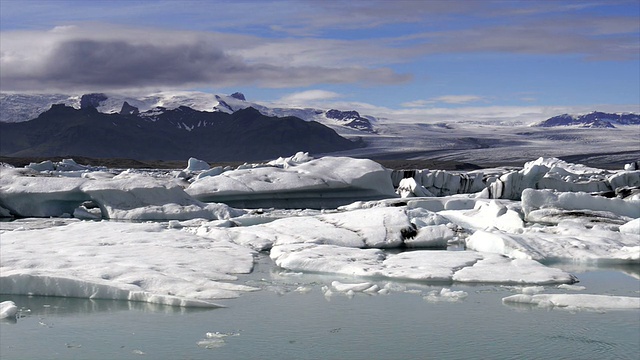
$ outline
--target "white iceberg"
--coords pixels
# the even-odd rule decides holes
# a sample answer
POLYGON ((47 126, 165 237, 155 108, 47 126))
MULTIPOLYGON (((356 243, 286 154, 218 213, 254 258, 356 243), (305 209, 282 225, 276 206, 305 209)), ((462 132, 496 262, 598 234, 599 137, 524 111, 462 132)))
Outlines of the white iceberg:
POLYGON ((328 273, 362 277, 433 282, 455 282, 477 283, 481 282, 511 284, 549 284, 572 283, 576 281, 575 277, 558 269, 546 267, 533 260, 513 260, 501 256, 470 251, 451 251, 429 250, 410 251, 397 254, 389 254, 377 249, 364 249, 348 248, 332 245, 293 244, 274 246, 269 255, 278 266, 291 271, 298 272, 328 273))
POLYGON ((37 230, 14 231, 4 232, 0 239, 2 272, 0 276, 0 294, 38 295, 129 300, 181 306, 218 306, 211 300, 236 297, 243 292, 255 290, 249 287, 229 282, 236 280, 235 274, 250 273, 253 266, 253 251, 226 241, 214 241, 178 230, 168 229, 158 223, 78 222, 69 225, 37 230))
POLYGON ((242 208, 276 207, 281 208, 318 208, 335 207, 359 200, 376 199, 396 196, 391 181, 389 170, 370 160, 341 157, 326 157, 302 162, 281 160, 269 166, 248 167, 222 173, 218 175, 201 178, 192 183, 186 190, 193 198, 207 202, 221 202, 242 208))
POLYGON ((533 211, 539 209, 546 209, 550 208, 568 210, 585 210, 609 212, 616 215, 633 218, 640 218, 640 199, 631 199, 609 198, 599 196, 595 196, 582 192, 560 192, 549 190, 545 190, 525 189, 522 193, 522 208, 524 212, 525 218, 533 211))
POLYGON ((302 243, 329 244, 349 247, 393 248, 403 245, 403 240, 415 232, 413 226, 410 222, 404 208, 373 208, 322 215, 293 217, 275 220, 264 224, 226 229, 204 225, 195 230, 196 234, 216 239, 224 238, 241 245, 249 246, 257 250, 267 250, 276 245, 302 243))
POLYGON ((613 310, 618 309, 640 309, 640 297, 633 297, 606 295, 582 294, 541 294, 531 295, 520 294, 502 298, 503 303, 524 304, 533 305, 541 307, 548 307, 574 309, 605 310, 609 309, 613 310))
POLYGON ((2 301, 4 302, 0 302, 0 319, 8 319, 15 318, 18 311, 18 307, 16 305, 13 301, 2 301))
POLYGON ((60 217, 75 214, 82 218, 97 218, 127 220, 183 220, 195 218, 216 219, 227 218, 244 213, 222 204, 206 204, 191 198, 180 185, 166 178, 162 178, 125 171, 116 176, 96 176, 101 172, 92 172, 92 176, 74 177, 58 176, 26 169, 4 169, 0 174, 0 205, 14 215, 24 217, 60 217), (100 212, 87 212, 83 204, 90 201, 100 212))

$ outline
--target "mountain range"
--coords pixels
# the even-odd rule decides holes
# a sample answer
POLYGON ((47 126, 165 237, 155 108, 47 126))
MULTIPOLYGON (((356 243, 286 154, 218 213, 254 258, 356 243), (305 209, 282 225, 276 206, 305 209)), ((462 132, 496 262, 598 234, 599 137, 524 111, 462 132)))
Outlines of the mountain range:
POLYGON ((117 94, 94 93, 81 95, 45 94, 24 94, 0 93, 0 122, 7 122, 12 123, 32 120, 55 104, 64 104, 73 108, 93 107, 102 113, 121 113, 123 103, 127 103, 131 111, 143 112, 161 109, 173 109, 183 106, 205 112, 214 112, 233 113, 239 110, 251 107, 267 116, 276 117, 294 116, 307 121, 315 121, 330 127, 339 132, 350 132, 354 131, 368 133, 375 133, 374 123, 377 119, 371 116, 362 116, 356 111, 325 110, 309 108, 292 108, 268 107, 246 100, 244 94, 237 92, 230 95, 216 95, 207 93, 191 92, 163 92, 140 96, 129 96, 117 94))
POLYGON ((81 156, 107 158, 115 157, 142 160, 184 160, 193 156, 209 161, 245 161, 264 160, 305 151, 318 155, 340 152, 340 155, 372 158, 381 160, 432 159, 490 164, 505 163, 513 164, 539 156, 588 156, 602 163, 627 161, 637 153, 637 128, 640 118, 637 114, 619 114, 596 112, 583 115, 560 115, 532 124, 458 120, 433 122, 390 118, 384 114, 379 118, 349 110, 281 107, 270 107, 247 100, 244 94, 218 95, 199 92, 163 92, 141 96, 95 93, 75 96, 56 94, 20 94, 0 93, 0 155, 15 157, 81 156), (618 154, 605 158, 600 154, 618 154))
POLYGON ((615 125, 640 125, 640 115, 636 114, 616 114, 600 112, 590 112, 592 113, 581 115, 576 115, 564 114, 556 116, 533 125, 539 127, 576 126, 574 127, 591 128, 615 128, 615 125))
POLYGON ((316 154, 354 149, 363 146, 363 142, 347 140, 331 129, 314 121, 307 121, 291 116, 279 118, 264 115, 252 107, 241 109, 231 113, 219 111, 199 111, 183 105, 172 109, 157 107, 143 112, 127 102, 123 103, 119 112, 111 113, 99 112, 96 106, 104 99, 99 94, 82 96, 80 109, 62 104, 56 104, 33 120, 14 123, 0 123, 0 155, 17 157, 71 155, 103 158, 129 158, 145 160, 177 160, 195 157, 212 161, 249 161, 270 159, 303 151, 316 154))

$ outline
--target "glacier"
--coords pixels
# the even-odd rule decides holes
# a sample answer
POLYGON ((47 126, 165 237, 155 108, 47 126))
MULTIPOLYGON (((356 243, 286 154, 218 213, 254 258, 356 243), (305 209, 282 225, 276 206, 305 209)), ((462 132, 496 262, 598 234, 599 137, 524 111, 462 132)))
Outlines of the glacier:
MULTIPOLYGON (((522 169, 500 168, 477 170, 468 173, 425 170, 404 173, 388 169, 371 160, 342 157, 314 157, 299 153, 265 163, 220 168, 192 158, 183 170, 150 170, 116 169, 80 165, 69 159, 58 163, 47 161, 18 168, 3 164, 0 170, 0 215, 16 219, 0 223, 0 294, 57 296, 135 301, 186 307, 218 307, 216 300, 234 298, 259 288, 237 282, 240 275, 252 273, 258 254, 267 254, 274 265, 288 273, 322 274, 352 281, 329 281, 323 292, 382 294, 390 292, 380 281, 398 281, 445 285, 442 291, 425 296, 426 301, 458 301, 466 295, 449 289, 450 284, 491 284, 547 287, 562 284, 568 288, 581 279, 556 264, 621 264, 640 267, 640 198, 637 169, 606 170, 545 158, 526 163, 522 169)), ((636 308, 637 298, 626 300, 588 296, 560 298, 523 294, 504 303, 545 304, 556 301, 560 306, 605 307, 636 308)), ((2 304, 3 312, 12 316, 12 304, 2 304)))

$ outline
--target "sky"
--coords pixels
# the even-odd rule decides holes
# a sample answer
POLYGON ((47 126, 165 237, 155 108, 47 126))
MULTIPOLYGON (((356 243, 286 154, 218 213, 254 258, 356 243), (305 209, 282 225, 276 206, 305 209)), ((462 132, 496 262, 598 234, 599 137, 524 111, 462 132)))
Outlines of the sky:
POLYGON ((278 1, 256 0, 215 1, 196 0, 168 1, 0 0, 0 92, 68 93, 109 92, 146 93, 160 91, 194 90, 219 94, 244 93, 248 100, 272 106, 354 109, 369 115, 415 119, 526 119, 566 112, 610 111, 617 112, 640 112, 640 0, 533 1, 431 0, 278 1))

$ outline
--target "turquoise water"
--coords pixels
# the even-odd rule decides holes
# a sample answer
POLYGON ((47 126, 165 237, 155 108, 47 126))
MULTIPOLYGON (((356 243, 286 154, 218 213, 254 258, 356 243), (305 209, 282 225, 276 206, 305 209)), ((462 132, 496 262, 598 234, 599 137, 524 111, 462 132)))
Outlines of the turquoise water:
MULTIPOLYGON (((0 359, 359 359, 636 359, 640 350, 640 311, 573 311, 522 306, 502 305, 501 298, 517 293, 515 288, 496 285, 450 285, 451 289, 468 292, 467 298, 456 302, 429 302, 423 298, 428 292, 441 290, 443 285, 433 286, 416 283, 393 283, 391 293, 386 295, 369 295, 358 293, 352 297, 337 293, 327 298, 320 289, 335 280, 355 283, 363 280, 323 275, 286 274, 273 267, 266 256, 261 256, 253 274, 239 278, 238 282, 260 287, 261 291, 244 294, 240 298, 220 301, 226 308, 207 310, 186 309, 129 302, 17 296, 1 296, 0 300, 13 300, 23 310, 16 322, 2 321, 0 325, 0 359)), ((640 270, 636 265, 619 268, 578 268, 576 273, 587 290, 575 292, 546 287, 544 293, 591 293, 632 296, 640 296, 640 270)))

